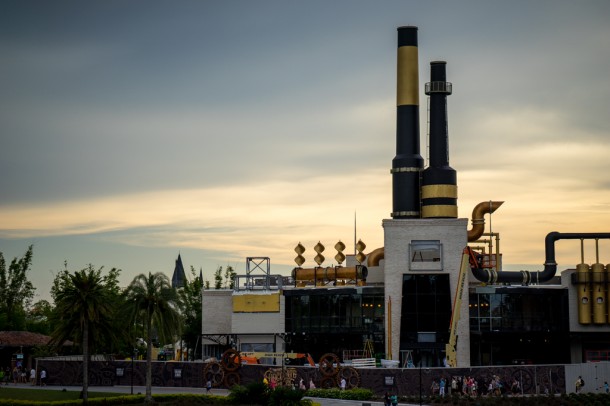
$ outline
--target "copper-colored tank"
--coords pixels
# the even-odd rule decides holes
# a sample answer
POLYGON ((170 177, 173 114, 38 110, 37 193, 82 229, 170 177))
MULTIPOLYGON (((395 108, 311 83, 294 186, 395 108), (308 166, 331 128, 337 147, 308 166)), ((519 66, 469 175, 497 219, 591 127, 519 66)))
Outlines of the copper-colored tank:
POLYGON ((591 295, 589 283, 589 265, 582 263, 576 267, 578 285, 578 316, 580 324, 591 324, 591 295))
POLYGON ((306 268, 295 268, 292 272, 292 276, 295 281, 333 281, 341 279, 358 280, 365 280, 368 275, 368 271, 366 267, 361 265, 357 265, 353 267, 328 267, 306 268))
POLYGON ((593 318, 593 324, 606 324, 606 293, 604 287, 604 265, 600 263, 596 263, 591 266, 592 285, 591 283, 593 318))
POLYGON ((610 325, 610 264, 606 264, 605 270, 606 292, 607 296, 606 297, 606 303, 607 321, 610 325))

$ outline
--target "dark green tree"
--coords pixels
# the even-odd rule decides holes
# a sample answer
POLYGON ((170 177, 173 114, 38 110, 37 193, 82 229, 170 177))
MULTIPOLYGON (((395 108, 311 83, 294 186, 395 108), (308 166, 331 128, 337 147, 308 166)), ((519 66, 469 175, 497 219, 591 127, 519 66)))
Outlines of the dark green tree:
MULTIPOLYGON (((90 344, 90 352, 100 354, 119 354, 124 355, 132 353, 135 334, 124 305, 125 298, 119 285, 120 269, 113 268, 103 274, 104 282, 104 286, 107 290, 107 300, 112 302, 110 306, 114 315, 111 318, 113 334, 99 334, 90 344)), ((64 262, 64 269, 57 274, 54 279, 51 288, 51 295, 56 304, 58 300, 58 294, 62 288, 63 282, 66 276, 70 274, 67 262, 64 262)), ((60 319, 63 316, 54 309, 49 323, 54 327, 53 323, 56 319, 60 319)), ((98 271, 103 272, 103 267, 98 271)))
POLYGON ((215 272, 214 277, 215 281, 214 285, 214 289, 222 289, 223 279, 222 272, 223 274, 223 267, 221 266, 219 266, 215 272))
POLYGON ((46 335, 50 335, 53 329, 52 324, 53 307, 48 300, 39 300, 32 305, 27 313, 26 320, 26 327, 27 331, 34 332, 46 335))
POLYGON ((57 324, 51 335, 51 343, 59 348, 67 339, 81 344, 83 355, 83 403, 87 403, 89 382, 88 367, 90 356, 90 348, 104 336, 111 340, 113 335, 112 321, 116 313, 114 297, 116 286, 114 275, 102 275, 102 268, 96 270, 90 264, 88 267, 72 274, 65 270, 59 273, 56 277, 52 291, 56 305, 54 315, 54 319, 57 324))
POLYGON ((31 303, 34 296, 35 289, 27 277, 27 273, 32 263, 33 247, 31 244, 22 258, 13 258, 7 270, 3 255, 0 251, 0 330, 24 330, 26 326, 26 313, 31 303))
POLYGON ((126 302, 131 310, 131 320, 134 321, 138 318, 143 321, 147 344, 146 357, 146 394, 145 399, 146 403, 152 403, 152 352, 153 328, 157 331, 161 339, 168 341, 181 336, 182 321, 180 315, 180 301, 176 290, 172 288, 169 278, 161 273, 141 274, 135 277, 126 290, 126 302))
POLYGON ((227 266, 224 273, 224 288, 234 289, 232 288, 234 288, 236 273, 233 268, 232 266, 228 265, 227 266))
POLYGON ((183 311, 184 329, 182 337, 188 348, 193 350, 189 354, 191 360, 198 359, 198 355, 197 351, 202 328, 202 298, 203 280, 197 275, 193 265, 190 269, 191 275, 191 281, 186 281, 183 287, 179 292, 183 306, 183 311))

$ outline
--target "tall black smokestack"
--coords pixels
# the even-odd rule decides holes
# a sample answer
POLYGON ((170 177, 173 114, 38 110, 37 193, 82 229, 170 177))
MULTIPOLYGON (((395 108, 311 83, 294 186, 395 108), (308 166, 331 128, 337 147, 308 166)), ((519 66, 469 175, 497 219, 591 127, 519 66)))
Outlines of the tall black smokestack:
POLYGON ((430 96, 430 115, 429 119, 430 131, 430 156, 429 167, 423 171, 422 180, 422 218, 457 218, 457 188, 456 171, 449 166, 447 111, 447 96, 452 93, 452 84, 446 81, 446 62, 442 61, 431 62, 431 82, 426 84, 425 93, 430 96))
POLYGON ((394 219, 415 218, 420 218, 420 173, 423 168, 423 160, 420 154, 419 129, 419 88, 417 34, 417 26, 398 27, 397 87, 397 121, 396 144, 396 155, 392 162, 393 198, 393 211, 391 215, 394 219))

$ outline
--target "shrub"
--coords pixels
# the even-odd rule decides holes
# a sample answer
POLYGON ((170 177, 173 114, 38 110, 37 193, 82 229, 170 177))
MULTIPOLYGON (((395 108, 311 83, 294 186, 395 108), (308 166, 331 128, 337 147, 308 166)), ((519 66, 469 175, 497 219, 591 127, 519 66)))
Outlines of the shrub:
POLYGON ((332 388, 330 389, 313 389, 307 390, 305 394, 306 396, 324 398, 344 399, 349 400, 370 400, 374 398, 374 393, 372 390, 363 388, 357 388, 346 390, 341 390, 337 388, 332 388))
POLYGON ((307 405, 311 405, 311 401, 307 399, 303 399, 305 391, 298 389, 294 389, 286 387, 279 387, 271 391, 268 404, 270 406, 290 406, 307 405))
POLYGON ((235 385, 230 390, 229 398, 232 403, 237 404, 252 404, 265 405, 269 402, 270 390, 264 383, 258 382, 254 382, 245 386, 235 385))

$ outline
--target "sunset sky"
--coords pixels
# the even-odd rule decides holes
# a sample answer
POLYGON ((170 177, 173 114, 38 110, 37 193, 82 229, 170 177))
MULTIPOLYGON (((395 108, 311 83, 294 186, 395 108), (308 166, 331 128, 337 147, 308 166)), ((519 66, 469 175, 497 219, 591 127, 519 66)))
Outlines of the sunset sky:
MULTIPOLYGON (((357 236, 367 244, 367 252, 383 245, 382 221, 392 212, 390 166, 395 153, 396 101, 396 27, 407 25, 419 26, 421 146, 426 159, 426 98, 423 84, 429 80, 429 61, 447 60, 447 80, 453 83, 453 93, 448 99, 450 164, 457 171, 459 217, 469 218, 476 203, 489 200, 506 201, 491 219, 492 230, 500 233, 506 269, 541 270, 544 262, 544 238, 548 232, 610 232, 610 1, 355 1, 16 1, 0 3, 0 250, 8 262, 34 244, 34 260, 30 275, 40 298, 47 298, 52 277, 65 266, 75 271, 88 265, 121 268, 124 285, 142 272, 165 272, 170 278, 179 252, 187 269, 192 265, 211 281, 216 267, 230 265, 243 275, 246 256, 270 257, 272 273, 285 273, 294 266, 294 247, 299 241, 307 248, 305 266, 313 266, 313 246, 319 241, 326 245, 329 266, 339 239, 353 252, 355 214, 357 218, 357 236)), ((580 263, 579 241, 557 242, 559 270, 580 263)), ((600 262, 610 263, 610 241, 600 241, 600 262)), ((592 242, 586 243, 585 261, 596 262, 592 242)))

